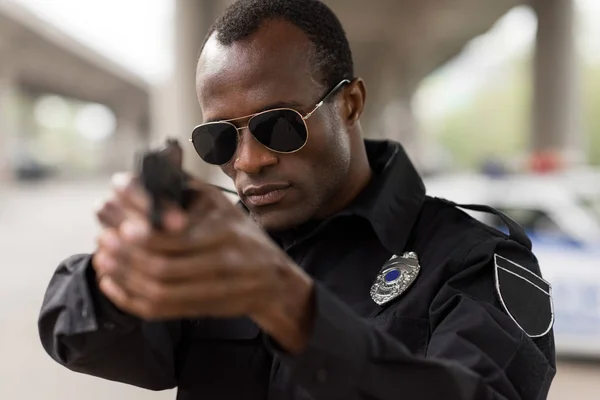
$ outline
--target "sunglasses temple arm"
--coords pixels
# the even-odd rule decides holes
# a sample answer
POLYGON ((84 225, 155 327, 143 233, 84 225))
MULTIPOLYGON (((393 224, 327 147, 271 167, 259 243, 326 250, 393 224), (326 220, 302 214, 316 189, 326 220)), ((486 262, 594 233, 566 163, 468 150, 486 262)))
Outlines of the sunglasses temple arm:
POLYGON ((305 120, 309 119, 318 109, 319 108, 324 104, 324 101, 321 101, 314 107, 312 111, 309 112, 309 113, 302 117, 305 120))
POLYGON ((324 98, 315 106, 313 110, 304 116, 303 119, 306 120, 320 108, 325 102, 330 97, 335 93, 336 93, 339 88, 346 84, 350 83, 351 81, 347 79, 344 79, 335 86, 330 92, 326 94, 324 98))

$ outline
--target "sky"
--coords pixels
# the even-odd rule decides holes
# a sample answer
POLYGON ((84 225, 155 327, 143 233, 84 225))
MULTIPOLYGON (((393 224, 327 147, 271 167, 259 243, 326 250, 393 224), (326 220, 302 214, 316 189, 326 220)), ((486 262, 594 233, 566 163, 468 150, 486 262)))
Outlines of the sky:
POLYGON ((151 82, 160 81, 166 77, 172 67, 170 54, 172 37, 171 32, 172 18, 174 10, 173 0, 0 0, 1 1, 11 1, 25 6, 41 18, 55 25, 67 33, 126 67, 151 82))
MULTIPOLYGON (((169 75, 172 65, 171 49, 173 37, 171 33, 175 0, 0 0, 16 2, 26 6, 42 18, 55 25, 151 82, 159 82, 169 75)), ((438 71, 430 78, 416 97, 415 106, 417 113, 432 116, 440 115, 467 100, 488 78, 493 70, 512 58, 530 50, 535 40, 536 20, 535 14, 528 8, 524 6, 514 9, 498 21, 488 33, 472 41, 459 56, 438 71)), ((578 47, 587 63, 600 63, 600 0, 576 0, 578 15, 578 47)))

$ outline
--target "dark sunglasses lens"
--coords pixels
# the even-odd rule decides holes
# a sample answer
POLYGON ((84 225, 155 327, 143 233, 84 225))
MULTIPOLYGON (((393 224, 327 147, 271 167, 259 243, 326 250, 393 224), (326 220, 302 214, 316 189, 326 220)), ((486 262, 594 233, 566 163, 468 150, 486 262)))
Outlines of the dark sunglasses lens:
POLYGON ((300 114, 291 110, 273 110, 258 115, 252 118, 249 122, 249 128, 255 138, 263 145, 272 150, 279 152, 292 152, 298 150, 306 143, 307 137, 307 133, 306 126, 300 114))
POLYGON ((237 131, 234 126, 227 123, 209 123, 211 124, 201 125, 195 128, 192 134, 192 139, 194 147, 201 158, 206 162, 215 165, 221 165, 225 164, 231 160, 236 152, 237 140, 237 131))

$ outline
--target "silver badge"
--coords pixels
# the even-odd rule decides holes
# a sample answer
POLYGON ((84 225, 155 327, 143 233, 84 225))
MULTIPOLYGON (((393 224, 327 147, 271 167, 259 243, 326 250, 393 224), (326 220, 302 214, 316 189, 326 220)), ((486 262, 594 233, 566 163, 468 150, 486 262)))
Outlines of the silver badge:
POLYGON ((402 257, 395 255, 385 263, 372 286, 370 293, 372 298, 377 305, 382 305, 394 299, 399 296, 409 288, 418 275, 420 268, 417 255, 412 252, 404 253, 402 257))

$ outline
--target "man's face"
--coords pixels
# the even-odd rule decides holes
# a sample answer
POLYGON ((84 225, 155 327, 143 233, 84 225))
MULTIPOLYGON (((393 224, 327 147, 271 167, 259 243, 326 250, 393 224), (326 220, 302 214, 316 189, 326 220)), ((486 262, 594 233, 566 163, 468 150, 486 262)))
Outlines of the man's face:
MULTIPOLYGON (((346 181, 350 162, 350 147, 348 134, 341 115, 343 96, 338 94, 336 100, 325 104, 307 120, 308 138, 306 145, 299 151, 291 154, 279 154, 269 150, 252 137, 248 129, 241 130, 236 154, 222 169, 233 181, 242 200, 255 220, 266 230, 275 231, 292 228, 313 218, 322 218, 329 212, 328 207, 346 181)), ((269 21, 250 37, 227 46, 221 45, 214 35, 207 43, 199 61, 197 75, 197 93, 205 121, 227 120, 253 114, 268 109, 285 107, 294 109, 306 116, 331 88, 324 88, 315 78, 309 56, 313 44, 298 27, 283 21, 269 21)), ((239 127, 247 126, 247 119, 233 122, 239 127)))

